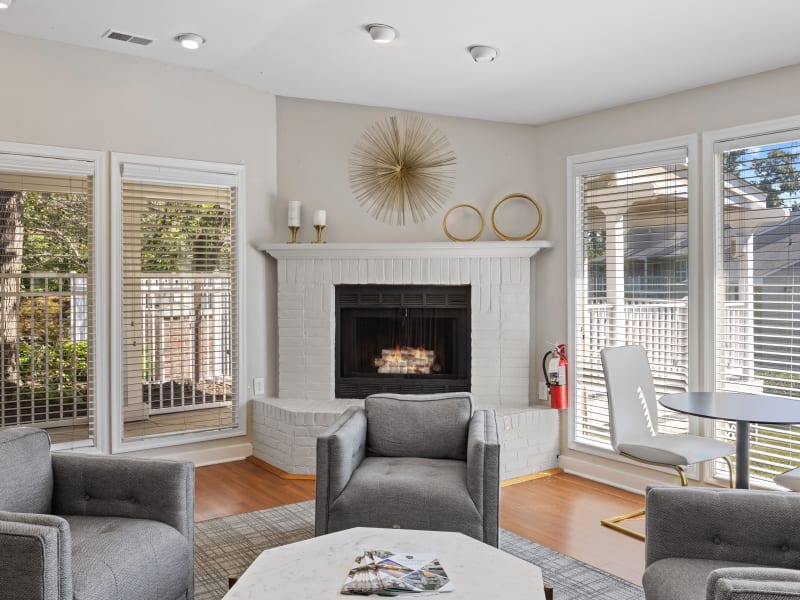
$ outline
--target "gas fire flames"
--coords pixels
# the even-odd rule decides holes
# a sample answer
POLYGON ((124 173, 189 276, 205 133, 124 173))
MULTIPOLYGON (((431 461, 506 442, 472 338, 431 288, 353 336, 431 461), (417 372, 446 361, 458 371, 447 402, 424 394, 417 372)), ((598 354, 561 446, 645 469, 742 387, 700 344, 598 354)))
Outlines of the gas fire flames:
POLYGON ((374 364, 380 374, 430 374, 434 368, 436 357, 435 351, 405 346, 402 347, 398 346, 393 349, 381 349, 381 358, 374 358, 374 364))

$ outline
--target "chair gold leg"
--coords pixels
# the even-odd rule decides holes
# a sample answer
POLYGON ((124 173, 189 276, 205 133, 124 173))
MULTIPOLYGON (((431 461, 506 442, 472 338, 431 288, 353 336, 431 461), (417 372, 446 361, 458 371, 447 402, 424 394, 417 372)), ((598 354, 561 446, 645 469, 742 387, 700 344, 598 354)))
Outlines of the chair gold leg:
POLYGON ((682 466, 676 465, 674 465, 675 470, 677 471, 680 478, 681 486, 684 487, 688 487, 688 480, 686 476, 685 472, 682 466))
MULTIPOLYGON (((643 541, 645 540, 645 535, 618 524, 621 522, 633 518, 639 517, 645 515, 645 509, 639 509, 629 513, 600 520, 601 524, 622 533, 643 541)), ((684 468, 679 465, 672 465, 679 475, 680 481, 682 487, 688 487, 688 480, 684 468)), ((637 458, 624 452, 619 452, 619 454, 637 462, 662 466, 666 465, 637 458)), ((733 472, 731 463, 728 457, 723 457, 727 462, 729 470, 729 476, 731 487, 733 487, 733 472)))
POLYGON ((641 533, 619 524, 622 522, 633 518, 642 517, 645 513, 645 509, 638 509, 621 515, 606 518, 601 520, 602 525, 629 536, 642 541, 645 541, 645 536, 641 533))

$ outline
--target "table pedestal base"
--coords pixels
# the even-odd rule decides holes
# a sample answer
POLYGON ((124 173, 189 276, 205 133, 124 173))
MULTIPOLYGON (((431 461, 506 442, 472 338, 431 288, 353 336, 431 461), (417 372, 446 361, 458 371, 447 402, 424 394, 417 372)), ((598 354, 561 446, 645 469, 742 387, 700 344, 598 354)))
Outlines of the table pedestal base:
POLYGON ((736 472, 735 487, 739 489, 749 489, 749 437, 750 423, 747 421, 736 421, 737 426, 736 437, 736 472))

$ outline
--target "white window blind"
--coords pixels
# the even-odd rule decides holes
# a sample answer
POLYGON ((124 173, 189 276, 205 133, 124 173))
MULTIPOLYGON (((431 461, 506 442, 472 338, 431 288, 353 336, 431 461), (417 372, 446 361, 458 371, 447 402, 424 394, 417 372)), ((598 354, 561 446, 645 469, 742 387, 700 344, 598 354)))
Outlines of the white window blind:
POLYGON ((122 437, 127 439, 147 436, 224 429, 236 425, 238 412, 239 346, 237 223, 237 186, 224 182, 235 179, 219 174, 170 169, 161 178, 159 169, 124 165, 122 177, 122 305, 124 424, 122 437))
MULTIPOLYGON (((575 298, 575 380, 574 441, 605 448, 610 446, 608 408, 600 352, 604 347, 637 344, 646 347, 658 394, 687 390, 688 384, 689 323, 688 316, 688 189, 687 149, 682 148, 658 153, 647 153, 576 165, 575 298)), ((659 424, 663 432, 688 432, 686 416, 660 409, 659 424)))
POLYGON ((63 160, 48 157, 0 155, 0 427, 26 425, 47 429, 54 444, 66 447, 95 443, 95 352, 96 342, 95 319, 94 209, 93 194, 95 165, 93 161, 63 160))
MULTIPOLYGON (((715 254, 717 285, 715 296, 715 389, 800 397, 800 212, 796 209, 800 195, 800 130, 723 141, 716 144, 717 173, 716 208, 717 230, 715 254)), ((769 426, 752 424, 750 437, 751 477, 768 481, 777 474, 800 463, 800 429, 796 426, 769 426)), ((716 434, 721 437, 732 437, 736 424, 717 420, 716 434)))

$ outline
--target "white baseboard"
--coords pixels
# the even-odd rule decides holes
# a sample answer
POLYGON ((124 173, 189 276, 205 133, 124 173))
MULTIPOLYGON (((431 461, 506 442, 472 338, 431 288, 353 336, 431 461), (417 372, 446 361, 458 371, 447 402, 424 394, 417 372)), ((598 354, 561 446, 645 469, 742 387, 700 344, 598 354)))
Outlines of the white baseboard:
POLYGON ((234 443, 210 447, 196 447, 186 446, 166 447, 127 454, 126 456, 136 456, 193 462, 197 466, 203 466, 246 459, 253 454, 252 442, 237 442, 234 443))
POLYGON ((621 469, 620 464, 612 466, 602 464, 577 457, 561 455, 559 459, 559 466, 567 473, 625 490, 633 493, 643 495, 647 485, 654 483, 653 476, 646 477, 621 469))

